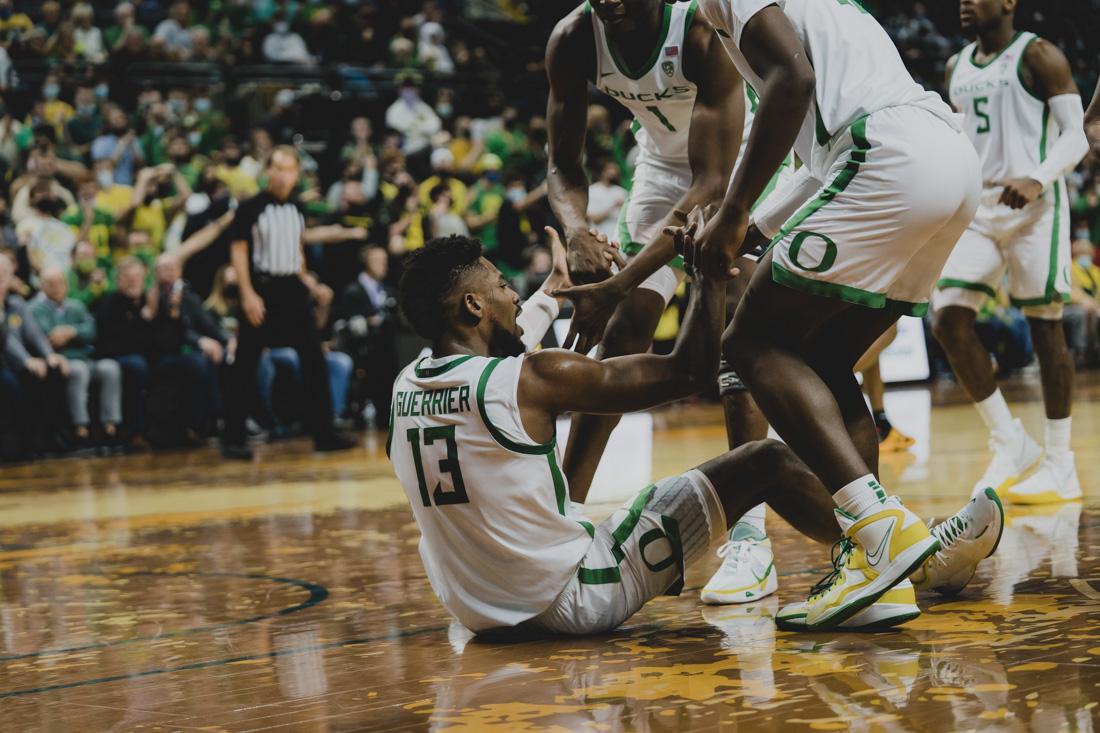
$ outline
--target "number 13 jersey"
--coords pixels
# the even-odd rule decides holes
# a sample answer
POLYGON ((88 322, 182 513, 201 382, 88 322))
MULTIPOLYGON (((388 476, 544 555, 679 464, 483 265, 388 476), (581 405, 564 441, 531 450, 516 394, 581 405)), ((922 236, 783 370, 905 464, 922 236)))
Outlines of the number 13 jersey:
POLYGON ((972 42, 958 54, 948 86, 951 104, 966 118, 965 128, 981 159, 983 182, 986 187, 996 186, 1009 179, 1030 176, 1045 158, 1046 150, 1057 139, 1057 125, 1051 117, 1047 103, 1033 94, 1023 83, 1020 70, 1028 45, 1038 37, 1034 33, 1019 32, 1011 43, 996 56, 980 64, 975 59, 977 44, 972 42))
POLYGON ((419 550, 429 581, 443 605, 467 628, 476 631, 516 625, 545 611, 575 574, 592 540, 593 526, 571 513, 567 485, 559 465, 555 440, 542 445, 532 441, 523 427, 517 399, 519 377, 525 356, 500 359, 465 355, 422 359, 406 367, 395 383, 388 452, 421 532, 419 550))

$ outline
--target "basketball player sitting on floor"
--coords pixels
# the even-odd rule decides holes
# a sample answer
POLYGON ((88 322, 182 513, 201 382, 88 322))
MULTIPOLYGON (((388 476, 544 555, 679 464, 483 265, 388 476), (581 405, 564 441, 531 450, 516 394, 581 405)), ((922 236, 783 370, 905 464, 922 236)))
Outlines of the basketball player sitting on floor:
MULTIPOLYGON (((680 592, 686 564, 702 556, 746 510, 764 500, 800 532, 824 544, 840 539, 831 497, 818 480, 783 443, 765 440, 749 444, 647 488, 597 526, 588 521, 571 506, 555 443, 555 417, 569 411, 610 415, 646 409, 690 395, 714 383, 721 333, 725 320, 725 280, 696 275, 681 335, 671 355, 637 354, 600 361, 556 348, 525 355, 525 343, 538 343, 542 333, 524 334, 519 298, 495 266, 482 256, 479 240, 457 236, 435 240, 410 257, 400 287, 401 307, 419 334, 432 341, 433 354, 408 365, 396 380, 388 451, 422 534, 419 547, 428 579, 444 606, 470 630, 484 632, 519 626, 542 633, 585 634, 613 630, 657 594, 680 592)), ((920 570, 934 576, 929 586, 959 590, 998 539, 1004 519, 998 507, 972 502, 950 521, 988 524, 977 540, 948 543, 920 570)), ((893 609, 887 596, 864 613, 888 612, 887 625, 920 615, 910 588, 893 609)), ((690 269, 695 258, 690 236, 702 222, 697 214, 677 242, 690 269)), ((555 233, 551 236, 558 272, 548 280, 547 291, 564 279, 564 251, 555 233)), ((853 620, 867 627, 873 620, 857 615, 853 620)))

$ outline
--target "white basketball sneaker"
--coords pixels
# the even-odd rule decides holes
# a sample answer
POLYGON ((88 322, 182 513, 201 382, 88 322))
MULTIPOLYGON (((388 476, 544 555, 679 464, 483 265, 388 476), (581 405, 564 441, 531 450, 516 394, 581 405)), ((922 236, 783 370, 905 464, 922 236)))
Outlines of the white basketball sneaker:
POLYGON ((777 576, 770 539, 756 528, 746 522, 738 522, 734 527, 729 540, 718 549, 717 554, 723 558, 723 563, 703 588, 699 596, 703 602, 709 604, 732 604, 753 602, 770 595, 777 590, 777 576))
POLYGON ((990 488, 986 488, 983 493, 975 497, 958 512, 931 529, 931 534, 940 541, 940 550, 930 557, 910 578, 918 590, 931 590, 950 595, 957 594, 967 585, 975 573, 979 563, 994 553, 998 547, 1005 524, 1005 514, 997 494, 990 488))
POLYGON ((1046 455, 1035 473, 1011 487, 1002 494, 1007 503, 1033 505, 1065 502, 1078 500, 1083 496, 1075 465, 1074 455, 1071 451, 1056 456, 1046 455))
MULTIPOLYGON (((837 626, 837 629, 870 631, 884 629, 899 625, 920 616, 921 612, 916 604, 915 591, 910 581, 905 580, 886 592, 873 604, 865 608, 837 626)), ((782 630, 797 631, 807 631, 806 621, 808 601, 801 601, 785 605, 775 617, 777 627, 782 630)))
POLYGON ((985 472, 975 485, 970 496, 980 496, 986 487, 991 487, 1000 495, 1019 481, 1021 476, 1039 460, 1042 454, 1042 449, 1027 433, 1019 419, 1013 419, 1013 430, 1004 436, 993 434, 988 441, 993 457, 985 472))
POLYGON ((842 549, 834 560, 834 571, 815 586, 808 600, 806 624, 813 629, 833 628, 875 602, 890 589, 903 581, 939 549, 940 544, 920 518, 904 506, 898 497, 890 496, 874 511, 869 511, 857 518, 841 510, 834 510, 848 543, 841 542, 842 549))

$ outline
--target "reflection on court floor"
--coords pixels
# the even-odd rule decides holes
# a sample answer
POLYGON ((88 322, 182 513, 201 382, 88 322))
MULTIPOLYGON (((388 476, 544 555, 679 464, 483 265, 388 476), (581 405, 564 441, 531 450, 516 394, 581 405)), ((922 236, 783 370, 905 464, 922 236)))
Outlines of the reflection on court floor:
MULTIPOLYGON (((770 515, 781 582, 779 595, 745 607, 700 606, 697 591, 720 561, 714 555, 689 571, 684 594, 656 600, 613 635, 486 644, 452 622, 432 595, 416 550, 417 531, 383 454, 384 436, 373 435, 353 454, 318 457, 294 442, 268 449, 252 464, 225 464, 211 451, 86 461, 60 461, 0 469, 0 731, 272 730, 307 731, 680 731, 684 730, 1023 731, 1094 730, 1100 693, 1100 470, 1098 387, 1084 385, 1074 422, 1084 502, 1010 511, 999 550, 958 598, 920 597, 924 615, 891 634, 799 634, 777 631, 772 620, 780 604, 804 595, 828 565, 828 548, 810 544, 770 515)), ((926 517, 948 515, 962 503, 987 460, 985 436, 975 411, 946 391, 891 391, 887 404, 896 425, 918 438, 917 451, 884 457, 881 481, 926 517)), ((619 449, 618 464, 649 473, 630 477, 630 490, 714 456, 726 444, 719 411, 712 407, 675 407, 635 420, 632 442, 652 440, 650 456, 619 449)), ((1033 401, 1016 405, 1026 425, 1041 426, 1042 407, 1033 401)), ((618 501, 609 496, 592 508, 597 516, 618 501)))

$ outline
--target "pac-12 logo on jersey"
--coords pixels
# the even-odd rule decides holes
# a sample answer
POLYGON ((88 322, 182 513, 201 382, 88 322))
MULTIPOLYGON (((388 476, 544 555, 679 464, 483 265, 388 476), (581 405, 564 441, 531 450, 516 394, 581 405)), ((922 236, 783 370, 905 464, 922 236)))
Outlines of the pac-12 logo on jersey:
POLYGON ((664 61, 661 65, 662 70, 667 76, 671 77, 674 73, 675 65, 670 61, 664 61))

